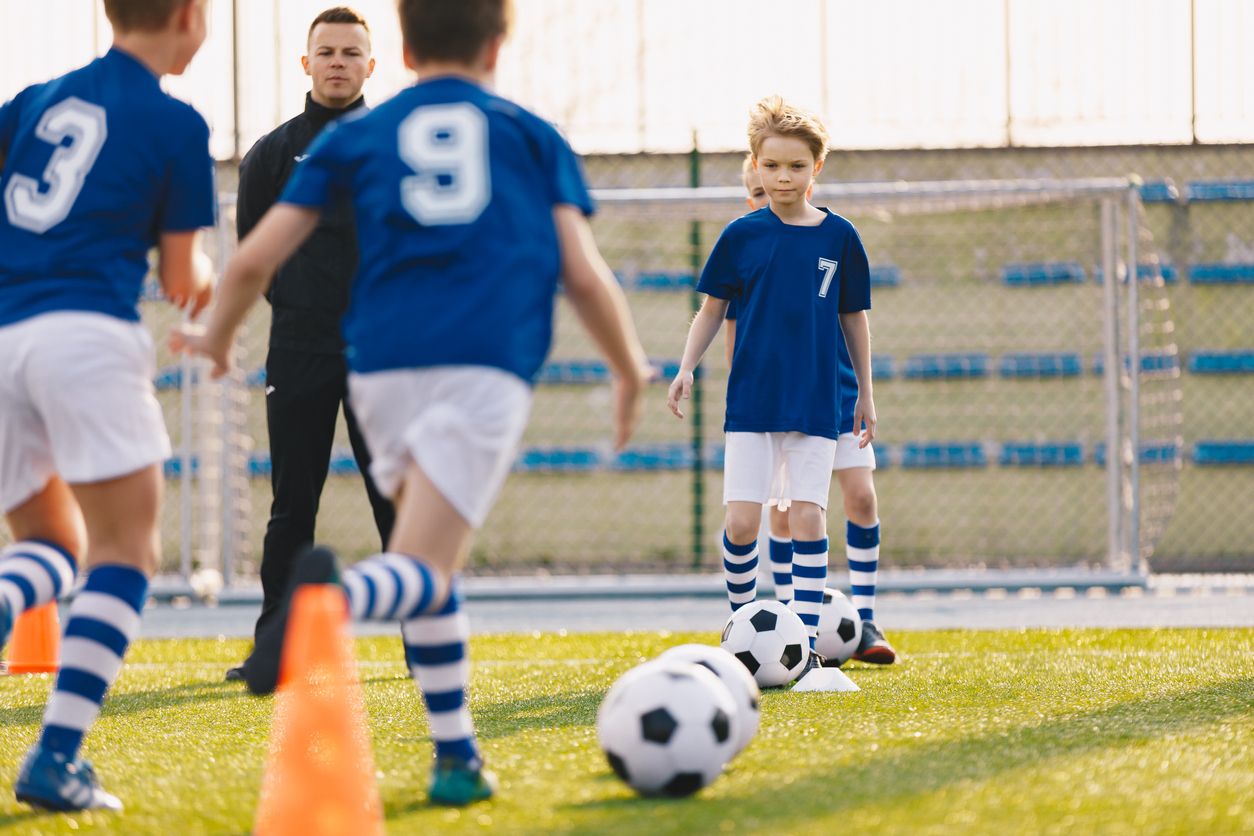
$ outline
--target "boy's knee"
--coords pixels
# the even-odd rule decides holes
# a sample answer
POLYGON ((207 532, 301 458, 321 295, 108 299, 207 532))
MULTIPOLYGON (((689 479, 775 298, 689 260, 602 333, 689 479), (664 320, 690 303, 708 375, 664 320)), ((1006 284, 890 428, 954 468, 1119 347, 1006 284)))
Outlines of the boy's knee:
POLYGON ((826 525, 826 515, 824 509, 815 503, 805 502, 799 502, 793 504, 789 511, 789 525, 794 539, 814 539, 824 536, 826 525))
POLYGON ((734 544, 741 545, 752 542, 757 538, 760 527, 760 514, 756 515, 742 511, 728 510, 725 527, 728 539, 734 544))
POLYGON ((844 497, 846 516, 856 524, 865 526, 872 525, 877 517, 877 497, 873 488, 869 486, 857 486, 846 493, 844 497))

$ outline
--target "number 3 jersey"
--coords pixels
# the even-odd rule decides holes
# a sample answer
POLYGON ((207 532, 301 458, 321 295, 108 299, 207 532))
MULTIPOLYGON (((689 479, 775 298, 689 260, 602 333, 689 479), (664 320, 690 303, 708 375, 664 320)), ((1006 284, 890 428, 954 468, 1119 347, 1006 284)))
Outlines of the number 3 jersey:
POLYGON ((157 77, 135 58, 116 48, 86 66, 50 82, 29 87, 0 108, 0 188, 4 204, 0 216, 0 326, 52 311, 92 311, 131 321, 139 321, 138 302, 148 267, 147 254, 162 233, 192 231, 215 223, 213 160, 209 154, 209 130, 203 118, 190 106, 162 92, 157 77))
POLYGON ((360 373, 435 366, 470 365, 500 368, 530 382, 547 354, 551 340, 554 299, 560 271, 560 250, 551 210, 562 203, 591 214, 593 208, 576 155, 551 124, 462 78, 443 77, 419 82, 364 115, 350 115, 327 127, 295 170, 280 202, 323 209, 339 194, 352 195, 361 254, 343 327, 350 369, 360 373))
POLYGON ((869 262, 858 233, 850 221, 829 211, 818 226, 785 225, 768 206, 735 220, 725 228, 706 263, 696 289, 737 305, 737 330, 728 388, 724 429, 728 432, 796 432, 835 439, 841 433, 841 411, 842 389, 838 348, 844 341, 838 315, 870 309, 869 262))

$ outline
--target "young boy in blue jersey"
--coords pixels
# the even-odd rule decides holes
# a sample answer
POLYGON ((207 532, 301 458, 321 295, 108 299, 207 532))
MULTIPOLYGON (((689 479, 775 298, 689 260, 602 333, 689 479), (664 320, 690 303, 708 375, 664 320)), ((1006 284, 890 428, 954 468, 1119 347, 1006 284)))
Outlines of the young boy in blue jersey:
MULTIPOLYGON (((827 153, 827 133, 817 118, 774 97, 759 101, 749 121, 749 145, 770 204, 730 223, 715 245, 697 285, 708 296, 690 328, 680 368, 668 391, 668 407, 682 419, 681 401, 690 395, 693 373, 723 323, 731 300, 738 306, 737 333, 728 385, 726 416, 724 569, 732 611, 756 598, 757 540, 763 504, 772 503, 787 511, 793 542, 793 609, 805 623, 813 650, 827 569, 826 506, 841 427, 839 342, 846 342, 859 391, 850 417, 862 449, 874 439, 876 418, 872 395, 867 310, 870 306, 868 260, 860 239, 850 221, 810 204, 806 195, 827 153)), ((812 652, 808 668, 822 662, 812 652)))
POLYGON ((158 248, 160 281, 166 297, 195 316, 211 299, 211 275, 196 245, 197 229, 215 223, 213 172, 207 123, 192 108, 161 91, 160 76, 182 73, 206 37, 205 0, 104 0, 115 34, 113 46, 104 57, 55 80, 27 88, 0 109, 0 372, 0 500, 15 542, 0 553, 0 645, 4 644, 19 613, 54 600, 70 591, 80 560, 86 568, 86 581, 68 611, 58 676, 46 708, 40 735, 21 765, 15 789, 18 800, 51 810, 120 809, 120 800, 104 791, 80 749, 139 625, 149 579, 160 561, 159 512, 163 487, 162 463, 172 450, 152 384, 155 362, 152 340, 140 322, 138 304, 150 247, 158 248))
MULTIPOLYGON (((615 373, 615 444, 624 446, 638 420, 647 365, 620 289, 595 247, 586 217, 593 210, 578 160, 553 126, 488 91, 510 16, 509 0, 401 0, 399 6, 407 66, 417 71, 419 82, 361 117, 349 116, 330 126, 311 147, 277 204, 245 239, 222 281, 219 301, 205 330, 175 333, 174 344, 211 358, 219 374, 229 366, 232 335, 274 271, 315 228, 321 211, 337 193, 353 196, 361 257, 344 326, 350 370, 350 397, 372 455, 375 484, 396 503, 397 518, 387 551, 342 572, 350 612, 357 619, 400 621, 407 660, 426 702, 436 757, 429 798, 436 803, 463 805, 493 794, 467 708, 469 630, 457 589, 457 573, 514 460, 532 399, 531 381, 548 352, 557 282, 615 373)), ((274 689, 285 619, 277 619, 273 629, 260 633, 245 679, 255 693, 274 689)), ((338 574, 329 551, 314 548, 295 568, 294 584, 333 581, 338 574)))
MULTIPOLYGON (((841 387, 841 433, 838 437, 834 468, 841 491, 846 518, 846 553, 852 600, 862 621, 861 641, 853 659, 874 664, 892 664, 897 654, 874 621, 874 612, 879 550, 879 523, 873 474, 876 464, 872 445, 859 446, 857 437, 852 431, 852 413, 858 394, 857 381, 844 340, 837 344, 841 387)), ((768 511, 769 563, 777 599, 788 604, 792 598, 792 569, 793 549, 787 511, 771 504, 768 511)), ((747 154, 742 165, 742 182, 746 191, 746 202, 751 210, 763 209, 769 202, 760 176, 754 168, 752 154, 747 154)), ((736 333, 737 308, 734 302, 729 302, 727 314, 726 354, 729 368, 732 362, 736 333)))

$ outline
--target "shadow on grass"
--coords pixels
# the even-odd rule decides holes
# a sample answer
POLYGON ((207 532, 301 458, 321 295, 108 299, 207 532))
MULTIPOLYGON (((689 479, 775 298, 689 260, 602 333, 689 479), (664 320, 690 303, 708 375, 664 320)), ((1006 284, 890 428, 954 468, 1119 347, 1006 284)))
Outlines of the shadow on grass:
MULTIPOLYGON (((246 691, 235 683, 201 681, 159 689, 125 692, 107 695, 101 714, 105 717, 135 713, 159 708, 163 709, 193 702, 206 702, 250 698, 246 691)), ((0 726, 23 725, 36 725, 41 721, 45 703, 0 709, 0 726)))
POLYGON ((670 804, 692 805, 722 819, 760 816, 763 809, 772 809, 772 821, 783 831, 789 820, 810 821, 817 804, 825 815, 864 806, 870 798, 876 805, 887 806, 964 782, 979 782, 1050 759, 1074 757, 1108 747, 1142 743, 1249 712, 1254 699, 1254 677, 1145 700, 1138 700, 1029 727, 882 752, 857 763, 840 764, 839 792, 832 792, 838 777, 828 772, 811 774, 788 785, 786 791, 772 785, 734 798, 703 799, 699 797, 680 802, 619 798, 567 805, 568 810, 642 811, 641 805, 670 804), (811 803, 795 805, 781 803, 784 795, 798 799, 812 799, 811 803))
POLYGON ((475 712, 475 719, 481 739, 500 739, 525 731, 537 729, 546 730, 579 726, 589 726, 594 725, 597 709, 606 692, 602 690, 587 690, 509 701, 491 705, 475 712))
POLYGON ((32 821, 43 818, 52 819, 52 817, 63 815, 55 812, 32 809, 26 809, 21 811, 7 814, 0 812, 0 828, 32 821))

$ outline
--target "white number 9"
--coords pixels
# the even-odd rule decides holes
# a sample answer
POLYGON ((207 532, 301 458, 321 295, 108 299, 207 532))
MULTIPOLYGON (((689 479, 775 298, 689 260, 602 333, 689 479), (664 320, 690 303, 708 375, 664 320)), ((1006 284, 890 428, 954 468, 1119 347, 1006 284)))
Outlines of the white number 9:
POLYGON ((488 121, 479 109, 467 103, 419 107, 399 125, 398 146, 401 159, 417 173, 402 179, 400 187, 402 203, 407 211, 424 226, 458 225, 472 223, 480 216, 490 201, 491 191, 488 152, 488 121))
POLYGON ((11 224, 37 234, 44 233, 67 217, 84 184, 85 178, 94 164, 107 137, 107 123, 105 110, 99 106, 71 96, 46 111, 37 125, 36 137, 56 147, 42 175, 49 188, 42 192, 40 181, 22 174, 14 174, 4 192, 6 212, 11 224), (72 140, 68 146, 63 144, 66 138, 72 140))

